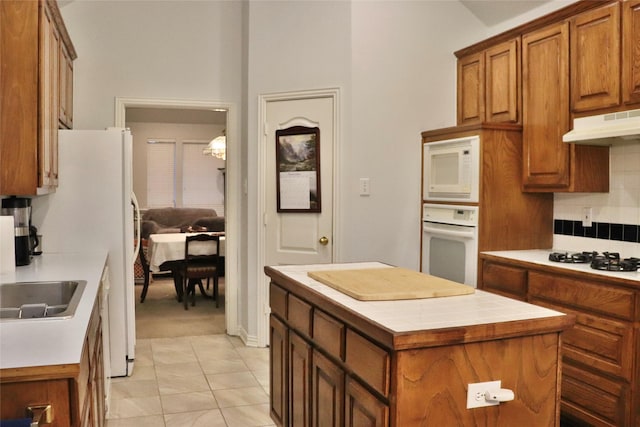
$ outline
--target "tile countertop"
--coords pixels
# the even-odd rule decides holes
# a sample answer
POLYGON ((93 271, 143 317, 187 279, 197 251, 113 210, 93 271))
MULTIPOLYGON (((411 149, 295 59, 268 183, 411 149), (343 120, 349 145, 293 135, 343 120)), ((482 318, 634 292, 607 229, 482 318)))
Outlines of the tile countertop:
POLYGON ((370 268, 390 268, 391 266, 376 262, 360 263, 308 265, 275 266, 271 268, 343 306, 354 311, 388 329, 398 333, 449 328, 522 320, 541 319, 565 315, 563 313, 478 290, 473 294, 457 296, 408 300, 386 301, 359 301, 307 276, 307 271, 359 269, 370 268))
MULTIPOLYGON (((538 249, 536 250, 523 250, 501 251, 494 251, 482 252, 482 254, 495 256, 507 259, 542 265, 552 267, 598 276, 623 280, 634 282, 635 284, 640 285, 640 271, 632 272, 607 271, 592 269, 588 263, 583 264, 573 263, 562 263, 549 261, 549 254, 553 252, 567 253, 571 254, 577 251, 556 250, 554 249, 542 250, 538 249)), ((622 258, 628 257, 624 253, 620 253, 622 258)))
POLYGON ((107 252, 95 253, 59 254, 47 253, 34 257, 30 265, 17 267, 15 272, 0 274, 0 286, 5 283, 31 281, 68 280, 86 280, 87 284, 74 316, 68 319, 48 319, 16 320, 0 321, 0 369, 21 368, 68 364, 79 364, 86 332, 107 257, 107 252))

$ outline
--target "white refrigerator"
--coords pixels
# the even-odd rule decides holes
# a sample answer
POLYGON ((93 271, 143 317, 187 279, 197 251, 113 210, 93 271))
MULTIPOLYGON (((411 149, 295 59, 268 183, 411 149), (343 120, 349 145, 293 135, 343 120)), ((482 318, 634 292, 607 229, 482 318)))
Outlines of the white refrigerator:
POLYGON ((112 377, 128 376, 132 374, 135 355, 135 318, 134 257, 138 255, 134 244, 134 218, 138 218, 137 205, 132 189, 132 136, 128 130, 119 129, 97 130, 59 130, 59 178, 57 191, 49 195, 32 199, 32 221, 43 237, 43 253, 89 251, 94 248, 108 249, 108 266, 110 285, 109 301, 110 361, 112 377))

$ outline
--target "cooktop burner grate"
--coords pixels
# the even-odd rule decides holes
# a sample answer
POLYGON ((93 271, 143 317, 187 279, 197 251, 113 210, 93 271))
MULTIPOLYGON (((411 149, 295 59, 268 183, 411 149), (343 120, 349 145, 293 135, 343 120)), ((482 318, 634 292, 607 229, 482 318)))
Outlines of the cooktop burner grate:
POLYGON ((549 254, 549 260, 554 262, 584 264, 589 263, 592 269, 611 271, 637 271, 640 267, 640 258, 630 257, 632 258, 621 258, 619 253, 615 252, 604 252, 600 254, 594 251, 590 252, 585 251, 571 254, 559 252, 554 252, 549 254))
POLYGON ((575 253, 571 254, 567 253, 554 252, 549 255, 549 261, 568 263, 590 263, 594 257, 599 253, 596 252, 587 252, 575 253))

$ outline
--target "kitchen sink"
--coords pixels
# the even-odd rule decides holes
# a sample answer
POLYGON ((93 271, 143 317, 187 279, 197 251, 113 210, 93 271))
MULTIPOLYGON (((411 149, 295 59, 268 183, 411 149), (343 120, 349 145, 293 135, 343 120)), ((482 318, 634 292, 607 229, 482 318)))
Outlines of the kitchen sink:
POLYGON ((70 318, 74 315, 81 298, 87 281, 48 281, 24 282, 0 284, 0 321, 40 319, 63 319, 70 318))

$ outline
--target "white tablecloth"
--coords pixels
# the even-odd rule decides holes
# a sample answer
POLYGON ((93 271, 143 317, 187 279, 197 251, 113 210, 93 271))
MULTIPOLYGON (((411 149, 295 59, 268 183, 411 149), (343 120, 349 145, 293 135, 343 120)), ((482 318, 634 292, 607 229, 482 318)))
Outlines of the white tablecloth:
MULTIPOLYGON (((161 272, 160 265, 167 261, 184 260, 185 241, 187 236, 201 233, 166 233, 164 234, 151 234, 149 237, 148 258, 151 272, 161 272)), ((216 254, 215 242, 196 242, 190 249, 190 253, 197 255, 203 255, 216 254)), ((220 237, 220 256, 224 256, 225 252, 225 238, 222 234, 220 237)))

